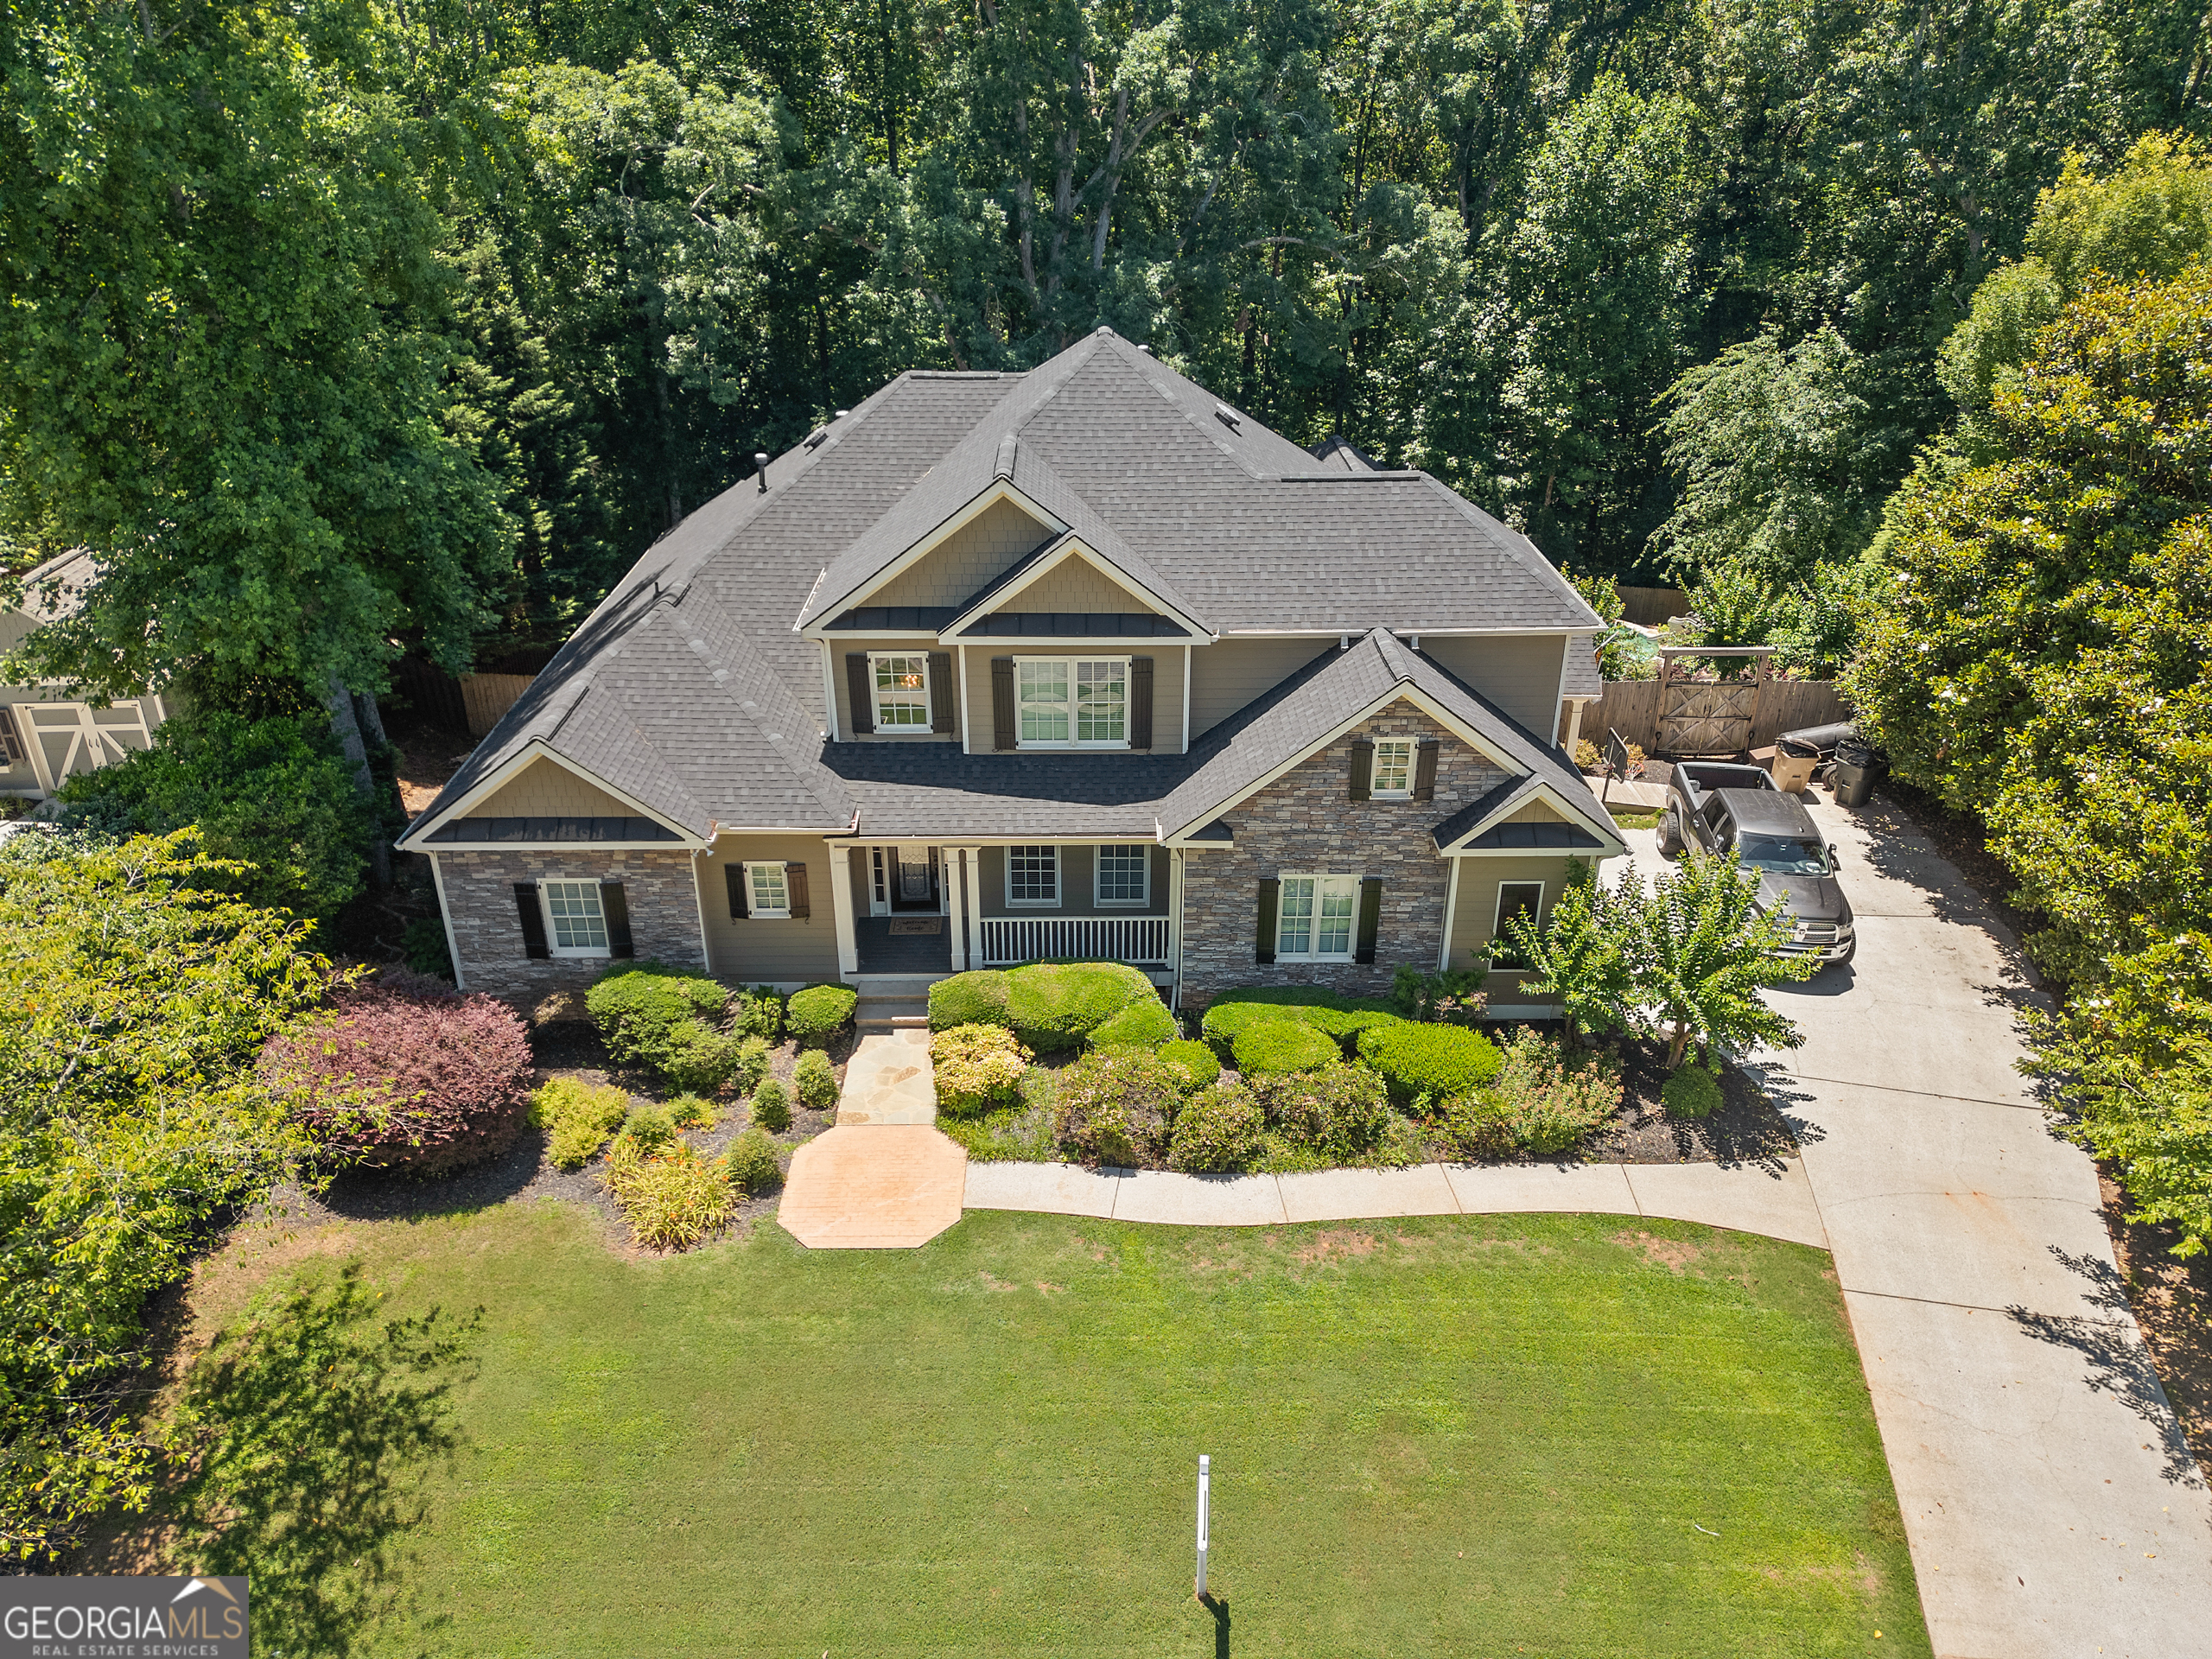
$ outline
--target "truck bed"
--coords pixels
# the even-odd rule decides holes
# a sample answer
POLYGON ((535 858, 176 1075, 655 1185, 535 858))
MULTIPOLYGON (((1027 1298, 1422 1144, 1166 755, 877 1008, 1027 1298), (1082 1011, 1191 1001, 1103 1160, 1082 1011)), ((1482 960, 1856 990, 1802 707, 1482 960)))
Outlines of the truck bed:
POLYGON ((1712 791, 1728 789, 1774 791, 1775 786, 1770 772, 1758 766, 1716 762, 1681 762, 1673 766, 1671 787, 1682 795, 1693 814, 1700 810, 1712 791))

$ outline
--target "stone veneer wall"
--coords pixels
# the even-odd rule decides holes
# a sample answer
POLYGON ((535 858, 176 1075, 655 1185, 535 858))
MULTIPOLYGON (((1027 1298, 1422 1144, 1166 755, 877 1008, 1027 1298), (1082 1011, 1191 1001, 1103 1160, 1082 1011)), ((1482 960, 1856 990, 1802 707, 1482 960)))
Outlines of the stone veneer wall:
POLYGON ((572 957, 534 959, 526 957, 513 885, 546 878, 623 882, 636 960, 655 959, 673 966, 704 968, 691 859, 689 850, 533 851, 519 848, 479 851, 441 851, 437 855, 459 966, 467 990, 491 993, 527 1011, 550 992, 584 988, 611 965, 607 959, 572 957))
POLYGON ((1387 990, 1396 966, 1406 963, 1434 972, 1440 949, 1449 862, 1435 852, 1433 827, 1505 780, 1506 772, 1405 701, 1392 704, 1224 815, 1236 834, 1232 850, 1186 852, 1184 859, 1183 1007, 1196 1009, 1222 991, 1243 985, 1317 984, 1357 995, 1387 990), (1381 876, 1384 883, 1375 963, 1255 963, 1259 880, 1286 872, 1381 876), (1351 743, 1358 736, 1440 739, 1435 798, 1430 802, 1348 799, 1351 743))

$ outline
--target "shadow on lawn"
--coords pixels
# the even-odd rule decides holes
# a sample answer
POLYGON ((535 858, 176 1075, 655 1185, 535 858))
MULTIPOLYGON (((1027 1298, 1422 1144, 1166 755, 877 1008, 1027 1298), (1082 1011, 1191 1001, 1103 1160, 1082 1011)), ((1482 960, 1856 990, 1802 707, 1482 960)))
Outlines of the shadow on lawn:
POLYGON ((197 1573, 251 1575, 255 1644, 274 1650, 343 1655, 391 1609, 398 1594, 397 1546, 423 1516, 419 1482, 432 1462, 451 1457, 461 1440, 451 1423, 451 1390, 467 1379, 481 1311, 459 1320, 435 1309, 416 1318, 378 1321, 378 1294, 365 1287, 357 1262, 327 1282, 294 1292, 276 1306, 219 1335, 188 1375, 179 1417, 181 1472, 166 1504, 178 1522, 174 1554, 197 1573))
POLYGON ((1230 1653, 1230 1605, 1226 1599, 1217 1599, 1210 1593, 1200 1597, 1201 1604, 1206 1607, 1215 1620, 1215 1659, 1228 1659, 1230 1653))

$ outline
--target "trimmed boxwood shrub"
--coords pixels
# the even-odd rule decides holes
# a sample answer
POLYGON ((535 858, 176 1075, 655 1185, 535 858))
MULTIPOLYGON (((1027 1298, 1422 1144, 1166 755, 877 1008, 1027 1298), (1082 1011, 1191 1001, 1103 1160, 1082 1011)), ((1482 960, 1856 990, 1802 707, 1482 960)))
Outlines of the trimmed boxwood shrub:
POLYGON ((788 1093, 783 1083, 772 1077, 762 1080, 754 1090, 750 1104, 751 1120, 753 1125, 772 1133, 779 1133, 789 1128, 791 1117, 788 1093))
POLYGON ((953 1116, 971 1116, 1016 1103, 1020 1080, 1032 1055, 1009 1031, 995 1025, 972 1024, 934 1033, 930 1046, 938 1107, 953 1116))
POLYGON ((1344 1054, 1334 1039, 1304 1024, 1287 1020, 1271 1020, 1244 1026, 1236 1032, 1233 1043, 1233 1057, 1239 1071, 1248 1075, 1308 1071, 1344 1064, 1344 1054))
POLYGON ((1339 1160, 1357 1160, 1376 1150, 1390 1128, 1391 1115, 1385 1087, 1376 1074, 1363 1067, 1338 1065, 1312 1073, 1249 1077, 1249 1089, 1262 1108, 1268 1126, 1293 1143, 1339 1160))
POLYGON ((557 1167, 574 1170, 589 1161, 623 1124, 630 1107, 627 1092, 613 1085, 594 1086, 569 1078, 554 1078, 541 1086, 531 1098, 531 1120, 537 1127, 550 1129, 548 1158, 557 1167))
POLYGON ((1058 1075, 1057 1091, 1058 1139, 1086 1163, 1122 1167, 1152 1166, 1156 1161, 1169 1119, 1181 1102, 1179 1075, 1153 1054, 1138 1049, 1094 1052, 1064 1069, 1058 1075))
POLYGON ((1091 1030, 1087 1039, 1093 1048, 1132 1046, 1155 1049, 1177 1039, 1180 1032, 1174 1016, 1155 994, 1125 1008, 1091 1030))
POLYGON ((1717 1076, 1694 1062, 1678 1069, 1666 1079, 1662 1089, 1662 1102, 1669 1111, 1685 1117, 1703 1118, 1721 1104, 1722 1094, 1717 1076))
POLYGON ((930 1028, 934 1032, 969 1025, 992 1025, 1011 1028, 1007 1014, 1007 972, 995 969, 978 969, 952 976, 931 984, 928 998, 930 1028))
POLYGON ((732 1181, 749 1197, 777 1185, 782 1178, 778 1143, 759 1128, 749 1128, 733 1139, 724 1158, 732 1181))
POLYGON ((1186 1094, 1194 1093, 1211 1086, 1219 1078, 1222 1068, 1212 1050, 1205 1043, 1193 1040, 1176 1040, 1166 1044, 1158 1051, 1159 1058, 1187 1079, 1183 1086, 1186 1094))
POLYGON ((300 1120, 325 1150, 339 1160, 372 1168, 435 1177, 505 1152, 514 1144, 529 1119, 532 1060, 523 1022, 505 1005, 486 995, 422 991, 422 976, 411 976, 408 990, 372 983, 340 992, 328 1015, 272 1039, 262 1053, 264 1073, 294 1099, 300 1120))
POLYGON ((1138 969, 1122 963, 1035 963, 1007 971, 1007 1022, 1023 1042, 1039 1053, 1065 1052, 1081 1047, 1088 1034, 1123 1011, 1148 1001, 1158 1005, 1157 993, 1148 978, 1138 969))
POLYGON ((1469 1093, 1494 1080, 1503 1062, 1497 1046, 1486 1036, 1466 1027, 1398 1021, 1370 1027, 1360 1033, 1357 1041, 1360 1056, 1384 1078, 1393 1103, 1408 1107, 1424 1095, 1437 1100, 1469 1093))
POLYGON ((709 1094, 717 1092, 745 1075, 752 1065, 766 1065, 766 1045, 759 1038, 747 1038, 694 1021, 679 1026, 670 1033, 658 1069, 671 1085, 686 1092, 709 1094))
POLYGON ((649 962, 613 968, 587 991, 586 1007, 616 1064, 637 1066, 661 1074, 685 1090, 719 1089, 726 1079, 735 1045, 721 1028, 729 1001, 726 988, 698 972, 649 962))
POLYGON ((1345 1046, 1363 1029, 1397 1021, 1398 1016, 1380 1002, 1348 998, 1319 987, 1243 988, 1223 994, 1210 1003, 1202 1022, 1202 1033, 1221 1058, 1230 1059, 1237 1033, 1266 1023, 1296 1023, 1323 1033, 1345 1046))
POLYGON ((1252 1169, 1265 1154, 1264 1111, 1251 1090, 1232 1083, 1217 1083, 1185 1099, 1176 1115, 1166 1157, 1169 1167, 1190 1173, 1234 1173, 1252 1169))
POLYGON ((785 1032, 800 1047, 825 1047, 853 1018, 857 1001, 857 991, 842 984, 829 983, 808 987, 792 994, 785 1007, 785 1032))
POLYGON ((833 1063, 823 1051, 811 1048, 799 1055, 794 1074, 795 1089, 801 1103, 811 1109, 828 1110, 836 1104, 839 1096, 839 1086, 833 1063))

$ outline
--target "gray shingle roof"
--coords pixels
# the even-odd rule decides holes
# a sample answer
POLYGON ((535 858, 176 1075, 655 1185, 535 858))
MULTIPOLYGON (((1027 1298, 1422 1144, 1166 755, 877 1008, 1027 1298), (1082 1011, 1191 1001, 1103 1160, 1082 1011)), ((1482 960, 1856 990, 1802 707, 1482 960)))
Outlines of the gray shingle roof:
MULTIPOLYGON (((765 493, 750 480, 707 503, 649 550, 534 682, 431 807, 441 814, 538 741, 697 836, 725 828, 844 829, 858 811, 867 834, 1124 833, 1149 832, 1152 809, 1197 798, 1198 771, 1224 762, 1225 739, 1184 757, 961 755, 944 746, 826 745, 821 645, 798 632, 798 619, 872 620, 863 591, 875 575, 985 491, 1002 472, 1112 565, 1207 626, 1223 632, 1589 629, 1597 620, 1529 542, 1423 474, 1349 470, 1340 451, 1319 460, 1119 339, 1102 331, 1027 375, 908 373, 768 466, 765 493)), ((1427 675, 1442 672, 1386 638, 1364 645, 1361 685, 1406 658, 1427 675)), ((1243 746, 1255 753, 1293 735, 1285 716, 1243 746)), ((1274 692, 1221 730, 1245 730, 1277 707, 1274 692)), ((1355 690, 1348 678, 1325 691, 1340 702, 1355 690)), ((1533 758, 1548 747, 1522 734, 1533 758)))

